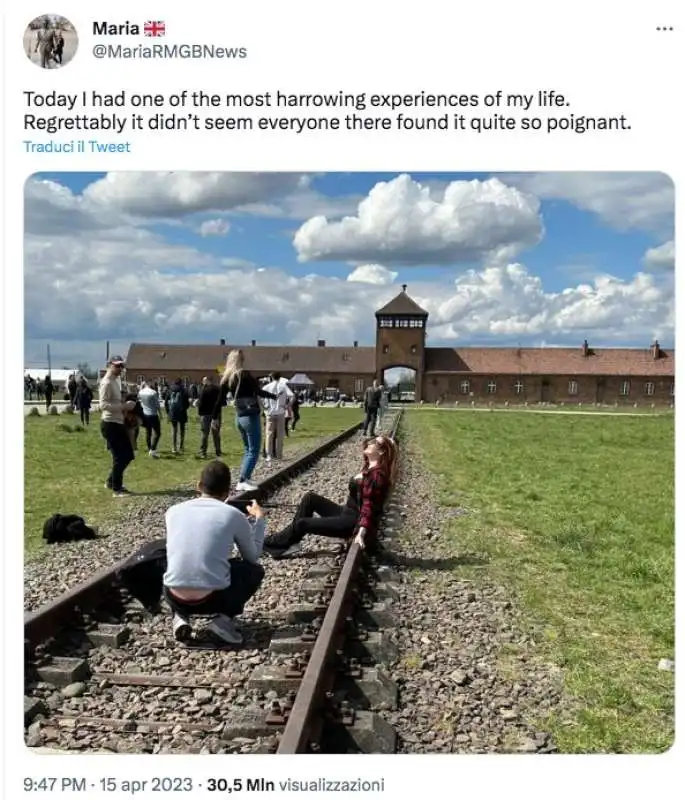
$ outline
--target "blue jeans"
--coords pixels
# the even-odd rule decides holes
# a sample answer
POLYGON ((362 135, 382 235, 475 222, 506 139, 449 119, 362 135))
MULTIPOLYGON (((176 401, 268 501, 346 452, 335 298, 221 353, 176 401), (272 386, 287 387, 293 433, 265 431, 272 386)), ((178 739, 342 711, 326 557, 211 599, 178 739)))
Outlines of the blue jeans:
POLYGON ((239 481, 249 481, 257 463, 261 446, 262 429, 260 415, 251 416, 238 416, 236 419, 236 426, 241 436, 245 450, 243 459, 241 464, 239 481))

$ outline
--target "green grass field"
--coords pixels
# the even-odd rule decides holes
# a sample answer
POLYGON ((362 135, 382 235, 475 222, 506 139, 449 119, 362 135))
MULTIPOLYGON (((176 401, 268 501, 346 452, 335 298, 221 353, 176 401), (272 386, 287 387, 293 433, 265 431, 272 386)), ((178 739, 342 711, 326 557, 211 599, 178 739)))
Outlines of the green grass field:
MULTIPOLYGON (((492 413, 418 413, 405 416, 406 434, 423 449, 426 467, 437 475, 442 505, 467 507, 473 513, 451 523, 450 534, 459 553, 485 554, 488 564, 479 571, 513 588, 527 617, 537 624, 541 654, 562 668, 572 711, 546 722, 551 725, 561 752, 659 752, 668 749, 674 740, 674 673, 657 670, 660 658, 674 659, 674 566, 675 544, 674 470, 675 433, 673 416, 644 418, 492 413)), ((502 669, 513 668, 515 652, 502 652, 502 669)), ((477 579, 479 568, 459 567, 461 572, 477 579)))
MULTIPOLYGON (((42 526, 46 519, 56 513, 79 514, 90 524, 100 525, 113 514, 124 513, 129 501, 115 500, 103 485, 112 464, 99 430, 99 415, 94 414, 89 427, 83 431, 71 430, 80 424, 77 415, 25 417, 25 550, 28 556, 42 546, 42 526)), ((134 492, 144 494, 163 493, 168 490, 195 483, 204 463, 196 459, 201 437, 197 415, 191 412, 186 434, 186 454, 179 456, 171 456, 171 425, 164 420, 159 448, 162 457, 158 460, 150 459, 145 448, 144 430, 140 434, 138 456, 126 471, 125 483, 134 492)), ((286 439, 285 448, 311 448, 319 440, 339 432, 363 418, 359 409, 345 408, 333 409, 303 408, 296 433, 286 439)), ((238 466, 242 457, 242 447, 231 410, 225 410, 222 430, 223 459, 232 467, 238 466)))

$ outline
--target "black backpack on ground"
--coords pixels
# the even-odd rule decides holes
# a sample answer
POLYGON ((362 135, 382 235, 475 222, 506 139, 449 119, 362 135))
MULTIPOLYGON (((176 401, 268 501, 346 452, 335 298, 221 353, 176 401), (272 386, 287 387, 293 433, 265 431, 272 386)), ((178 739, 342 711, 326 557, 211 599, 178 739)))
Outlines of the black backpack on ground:
POLYGON ((49 544, 75 541, 96 539, 97 537, 95 530, 88 526, 82 517, 75 515, 67 515, 55 514, 44 523, 43 530, 43 539, 49 544))

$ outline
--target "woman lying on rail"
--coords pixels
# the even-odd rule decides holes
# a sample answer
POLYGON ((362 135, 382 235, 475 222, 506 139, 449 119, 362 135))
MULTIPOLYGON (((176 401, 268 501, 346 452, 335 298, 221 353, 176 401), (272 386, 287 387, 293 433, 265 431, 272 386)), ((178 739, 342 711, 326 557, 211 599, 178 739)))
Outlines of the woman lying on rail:
POLYGON ((397 446, 391 438, 384 434, 365 440, 363 454, 364 460, 361 472, 349 481, 349 493, 345 505, 340 505, 314 492, 308 492, 302 497, 293 520, 287 527, 265 540, 263 550, 274 558, 289 557, 298 553, 301 548, 299 544, 306 534, 343 538, 348 539, 355 535, 361 545, 375 545, 377 527, 386 497, 395 480, 397 464, 397 446))

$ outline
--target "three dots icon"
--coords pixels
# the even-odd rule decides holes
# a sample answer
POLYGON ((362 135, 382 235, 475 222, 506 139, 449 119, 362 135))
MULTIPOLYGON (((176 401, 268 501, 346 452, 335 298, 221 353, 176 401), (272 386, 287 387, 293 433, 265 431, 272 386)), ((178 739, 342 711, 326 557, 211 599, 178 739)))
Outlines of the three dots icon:
POLYGON ((675 28, 672 26, 657 26, 656 29, 658 31, 664 31, 662 32, 668 31, 672 32, 675 28))

